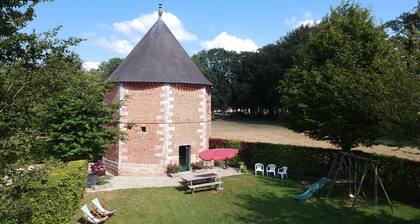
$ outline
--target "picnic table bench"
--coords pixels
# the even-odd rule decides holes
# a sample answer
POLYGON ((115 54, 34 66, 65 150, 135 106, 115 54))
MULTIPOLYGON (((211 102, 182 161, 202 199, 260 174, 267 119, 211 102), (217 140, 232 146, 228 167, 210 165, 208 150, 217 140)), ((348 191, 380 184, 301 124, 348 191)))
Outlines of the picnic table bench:
POLYGON ((222 185, 223 183, 218 175, 214 173, 206 173, 202 174, 185 176, 181 177, 183 180, 186 187, 186 190, 190 189, 193 196, 194 194, 195 189, 196 189, 215 186, 217 191, 222 190, 222 185))

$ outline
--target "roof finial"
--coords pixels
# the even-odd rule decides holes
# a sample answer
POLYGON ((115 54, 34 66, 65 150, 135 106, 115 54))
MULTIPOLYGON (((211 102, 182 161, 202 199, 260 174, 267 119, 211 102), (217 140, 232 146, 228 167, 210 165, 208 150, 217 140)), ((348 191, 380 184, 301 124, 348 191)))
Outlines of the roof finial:
POLYGON ((162 7, 162 3, 159 3, 159 10, 158 11, 159 19, 161 19, 163 12, 162 7))

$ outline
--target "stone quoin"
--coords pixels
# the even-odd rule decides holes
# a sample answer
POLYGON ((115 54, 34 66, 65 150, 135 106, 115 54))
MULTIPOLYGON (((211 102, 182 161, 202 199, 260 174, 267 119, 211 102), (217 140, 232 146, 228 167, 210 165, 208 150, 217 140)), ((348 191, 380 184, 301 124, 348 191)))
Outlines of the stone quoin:
POLYGON ((115 85, 106 95, 106 102, 121 101, 121 106, 117 118, 117 128, 124 133, 123 138, 110 148, 104 157, 107 171, 117 175, 158 176, 165 175, 167 164, 179 164, 183 170, 189 170, 191 163, 199 160, 198 153, 208 148, 208 143, 211 130, 211 84, 195 65, 161 18, 163 13, 160 7, 158 19, 142 39, 107 80, 115 85))

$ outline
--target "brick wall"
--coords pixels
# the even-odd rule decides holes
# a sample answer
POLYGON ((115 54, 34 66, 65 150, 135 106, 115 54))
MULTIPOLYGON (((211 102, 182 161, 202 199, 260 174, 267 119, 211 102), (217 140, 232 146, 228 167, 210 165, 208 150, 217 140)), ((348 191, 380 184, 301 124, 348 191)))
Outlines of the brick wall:
POLYGON ((121 175, 165 175, 166 165, 170 163, 178 163, 178 150, 180 145, 191 145, 191 162, 198 160, 198 153, 203 150, 208 149, 208 141, 211 129, 211 95, 210 88, 200 85, 178 84, 146 83, 126 83, 117 85, 107 94, 107 100, 114 100, 118 99, 123 102, 120 110, 119 127, 125 134, 124 138, 105 155, 105 160, 118 161, 117 164, 110 162, 107 166, 108 171, 121 175))
MULTIPOLYGON (((111 103, 119 100, 119 89, 118 85, 114 85, 112 89, 105 95, 105 102, 107 103, 111 103)), ((118 144, 111 146, 109 150, 106 152, 105 157, 106 158, 114 162, 118 162, 119 161, 118 156, 119 152, 118 151, 118 144)), ((113 170, 114 171, 118 170, 115 167, 109 168, 113 170)), ((117 125, 119 124, 115 124, 115 126, 111 128, 118 128, 117 125)), ((117 116, 116 114, 114 118, 117 119, 118 114, 117 116)))

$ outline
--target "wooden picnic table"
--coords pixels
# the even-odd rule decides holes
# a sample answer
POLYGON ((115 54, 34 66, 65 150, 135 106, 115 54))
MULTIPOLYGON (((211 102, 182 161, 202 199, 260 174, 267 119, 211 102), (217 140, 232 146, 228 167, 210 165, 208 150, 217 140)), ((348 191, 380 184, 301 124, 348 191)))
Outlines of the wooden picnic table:
POLYGON ((194 195, 194 190, 198 188, 208 187, 215 186, 217 191, 221 190, 222 188, 222 182, 220 178, 217 174, 213 173, 202 173, 198 174, 190 175, 183 176, 181 177, 187 190, 188 189, 190 189, 192 194, 194 195))

